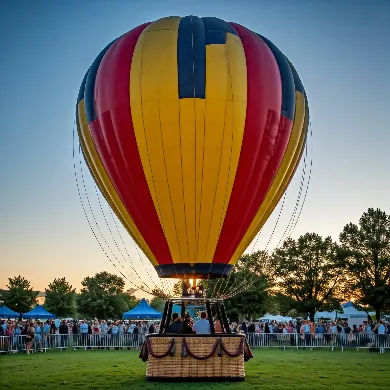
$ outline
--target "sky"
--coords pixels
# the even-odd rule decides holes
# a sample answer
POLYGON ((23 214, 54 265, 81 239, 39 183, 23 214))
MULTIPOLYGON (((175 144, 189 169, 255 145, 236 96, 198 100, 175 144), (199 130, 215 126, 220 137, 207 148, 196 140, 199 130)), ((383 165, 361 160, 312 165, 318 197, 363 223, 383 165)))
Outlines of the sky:
MULTIPOLYGON (((36 290, 43 290, 53 278, 64 277, 77 289, 82 279, 101 271, 116 272, 92 234, 82 208, 75 181, 74 161, 79 164, 77 146, 75 161, 72 156, 76 98, 82 78, 95 57, 109 42, 136 26, 165 16, 178 15, 214 16, 239 23, 267 37, 276 44, 295 65, 306 89, 310 106, 312 136, 308 144, 308 160, 313 163, 309 188, 303 210, 291 237, 310 231, 336 239, 345 224, 355 222, 369 207, 380 208, 390 214, 390 129, 388 117, 390 102, 390 2, 386 0, 367 1, 263 0, 218 1, 96 0, 75 1, 41 0, 35 2, 14 0, 0 4, 0 159, 1 175, 0 208, 0 289, 5 287, 9 277, 21 275, 29 279, 36 290)), ((287 193, 287 201, 270 248, 280 239, 287 225, 299 192, 302 165, 287 193)), ((256 248, 261 249, 267 242, 277 218, 279 206, 262 233, 256 248)), ((114 232, 110 240, 123 238, 126 249, 134 256, 138 252, 122 231, 121 237, 114 232)), ((92 183, 84 170, 85 180, 90 189, 91 203, 99 208, 92 183)), ((111 215, 104 204, 105 215, 111 215)))

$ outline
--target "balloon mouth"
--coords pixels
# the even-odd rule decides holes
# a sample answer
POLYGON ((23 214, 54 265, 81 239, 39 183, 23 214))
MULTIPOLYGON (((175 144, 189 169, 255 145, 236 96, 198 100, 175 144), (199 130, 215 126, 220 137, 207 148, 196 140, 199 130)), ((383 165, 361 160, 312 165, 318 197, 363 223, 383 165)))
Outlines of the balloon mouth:
POLYGON ((221 278, 226 278, 229 276, 233 266, 229 264, 213 263, 200 263, 192 265, 189 263, 178 263, 174 264, 167 264, 155 266, 157 273, 160 278, 170 278, 191 279, 195 278, 198 279, 221 278))

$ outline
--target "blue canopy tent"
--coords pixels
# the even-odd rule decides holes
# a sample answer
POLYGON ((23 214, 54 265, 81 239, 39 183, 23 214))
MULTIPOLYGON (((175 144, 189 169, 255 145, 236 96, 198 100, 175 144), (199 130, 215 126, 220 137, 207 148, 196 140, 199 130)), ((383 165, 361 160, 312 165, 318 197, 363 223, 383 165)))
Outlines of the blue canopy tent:
POLYGON ((19 313, 16 312, 10 309, 4 305, 5 306, 0 307, 0 317, 3 318, 19 318, 19 313))
POLYGON ((56 315, 51 313, 46 310, 40 305, 38 305, 32 310, 28 312, 23 314, 22 317, 28 319, 45 319, 54 318, 57 316, 56 315))
POLYGON ((131 319, 135 320, 148 319, 161 319, 162 317, 162 313, 154 309, 148 304, 144 298, 142 298, 141 302, 133 309, 123 314, 123 319, 131 319))

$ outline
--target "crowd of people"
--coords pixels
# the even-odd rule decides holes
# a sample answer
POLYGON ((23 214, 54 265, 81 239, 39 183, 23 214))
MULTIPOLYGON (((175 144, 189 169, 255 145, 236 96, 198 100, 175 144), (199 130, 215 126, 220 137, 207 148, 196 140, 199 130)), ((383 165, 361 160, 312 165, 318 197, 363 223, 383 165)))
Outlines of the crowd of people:
MULTIPOLYGON (((26 353, 30 353, 32 344, 35 350, 40 350, 53 347, 66 348, 70 346, 69 340, 74 348, 84 347, 86 349, 92 347, 115 347, 138 346, 142 341, 144 334, 159 333, 160 321, 130 321, 122 320, 118 321, 102 320, 87 321, 83 320, 64 320, 57 319, 48 321, 14 320, 2 320, 0 324, 0 334, 19 351, 21 343, 25 345, 26 353)), ((245 321, 241 323, 229 322, 230 332, 247 334, 250 342, 253 346, 268 346, 274 340, 289 340, 280 335, 290 335, 290 344, 296 343, 296 336, 307 345, 313 345, 313 340, 319 340, 329 342, 337 339, 340 343, 348 341, 369 340, 355 335, 378 336, 380 347, 384 351, 384 346, 390 343, 390 323, 381 320, 376 323, 370 323, 366 321, 359 325, 349 326, 348 322, 342 321, 332 322, 324 321, 312 322, 308 320, 299 321, 279 322, 275 321, 269 322, 256 321, 250 322, 245 321), (255 336, 255 334, 263 334, 269 336, 255 336)), ((182 319, 178 313, 173 313, 171 322, 167 329, 167 333, 184 334, 211 334, 210 322, 205 311, 201 312, 197 318, 193 319, 188 313, 182 319)), ((223 327, 219 319, 215 318, 212 322, 216 333, 223 333, 223 327)))
POLYGON ((289 334, 293 333, 308 334, 358 334, 362 333, 373 334, 390 334, 390 323, 382 320, 376 323, 369 323, 365 321, 358 326, 355 324, 350 327, 347 321, 335 321, 331 322, 325 321, 320 321, 314 322, 306 320, 296 322, 290 321, 285 323, 276 321, 268 322, 243 322, 238 328, 245 333, 280 333, 289 334))

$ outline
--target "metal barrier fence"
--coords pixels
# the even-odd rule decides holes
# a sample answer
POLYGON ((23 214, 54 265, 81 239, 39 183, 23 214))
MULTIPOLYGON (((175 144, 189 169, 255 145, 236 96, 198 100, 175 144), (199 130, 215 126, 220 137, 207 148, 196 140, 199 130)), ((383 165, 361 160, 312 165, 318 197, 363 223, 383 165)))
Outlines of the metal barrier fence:
MULTIPOLYGON (((46 352, 47 350, 56 349, 62 350, 67 349, 99 349, 122 348, 139 348, 142 346, 144 339, 143 335, 130 334, 116 335, 101 335, 79 334, 58 335, 56 334, 36 334, 31 345, 31 351, 41 351, 46 352)), ((26 335, 15 335, 13 336, 0 336, 0 353, 15 353, 17 352, 26 351, 26 335)))
POLYGON ((291 334, 255 334, 247 334, 248 342, 252 348, 261 347, 276 347, 284 349, 289 348, 294 348, 298 349, 303 348, 330 348, 332 351, 336 348, 343 350, 347 348, 354 348, 357 350, 364 348, 378 349, 380 353, 384 353, 385 349, 390 349, 390 334, 373 334, 363 333, 355 334, 351 333, 347 334, 339 333, 341 334, 299 334, 295 333, 291 334))
MULTIPOLYGON (((380 353, 385 352, 385 349, 390 349, 390 334, 305 334, 263 334, 251 333, 247 335, 248 342, 252 348, 279 348, 283 349, 292 348, 301 349, 308 348, 312 349, 317 348, 330 348, 332 351, 337 348, 343 350, 347 348, 353 348, 357 350, 364 348, 378 349, 380 353)), ((125 349, 140 348, 144 341, 144 336, 131 334, 115 335, 102 335, 74 334, 64 335, 36 334, 31 346, 31 351, 40 351, 45 352, 48 350, 57 349, 61 350, 68 349, 125 349)), ((26 351, 26 336, 0 336, 0 353, 14 353, 26 351)))

